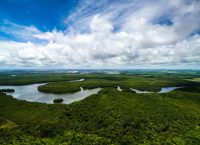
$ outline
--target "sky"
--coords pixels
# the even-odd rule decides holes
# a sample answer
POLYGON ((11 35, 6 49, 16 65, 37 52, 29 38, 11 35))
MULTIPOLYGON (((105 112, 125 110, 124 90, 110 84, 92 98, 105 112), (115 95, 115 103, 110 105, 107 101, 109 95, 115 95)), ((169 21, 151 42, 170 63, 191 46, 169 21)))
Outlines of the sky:
POLYGON ((200 69, 200 0, 0 0, 0 69, 21 68, 40 68, 89 69, 109 68, 132 69, 200 69))

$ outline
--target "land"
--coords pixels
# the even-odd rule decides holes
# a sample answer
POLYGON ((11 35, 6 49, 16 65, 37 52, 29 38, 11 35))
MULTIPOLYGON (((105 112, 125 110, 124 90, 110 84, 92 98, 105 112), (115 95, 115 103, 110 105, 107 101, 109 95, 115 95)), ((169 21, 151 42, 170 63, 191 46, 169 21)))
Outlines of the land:
POLYGON ((44 144, 48 145, 61 144, 94 144, 107 145, 114 144, 118 145, 143 144, 166 144, 195 145, 200 143, 200 83, 191 79, 200 78, 200 74, 198 71, 190 72, 186 71, 176 72, 163 72, 159 71, 141 72, 132 72, 128 71, 117 74, 94 73, 84 74, 54 73, 46 73, 42 72, 33 74, 29 73, 20 73, 15 76, 6 75, 6 73, 0 74, 0 85, 19 85, 49 82, 45 85, 39 87, 38 89, 43 92, 64 93, 72 93, 80 90, 80 86, 86 89, 101 87, 101 91, 97 94, 92 95, 80 101, 69 104, 52 104, 34 103, 16 99, 4 93, 0 93, 0 144, 4 145, 13 144, 44 144), (168 93, 137 94, 130 91, 131 88, 142 90, 158 92, 163 87, 169 86, 188 86, 168 93), (77 80, 82 78, 86 81, 78 82, 67 82, 70 80, 77 80), (116 89, 119 85, 124 91, 121 92, 116 89))
POLYGON ((15 90, 13 89, 0 89, 0 92, 15 92, 15 90))
POLYGON ((192 80, 199 82, 200 82, 200 78, 195 78, 192 80))
POLYGON ((63 98, 57 98, 52 101, 55 103, 62 103, 64 101, 63 98))

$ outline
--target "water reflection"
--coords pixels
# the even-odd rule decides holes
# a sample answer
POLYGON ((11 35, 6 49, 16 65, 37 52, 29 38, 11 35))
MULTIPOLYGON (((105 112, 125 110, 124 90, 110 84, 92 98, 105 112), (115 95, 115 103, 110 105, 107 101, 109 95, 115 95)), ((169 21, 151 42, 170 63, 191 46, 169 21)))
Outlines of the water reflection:
POLYGON ((132 90, 136 92, 137 93, 166 93, 170 92, 179 88, 183 88, 183 86, 181 87, 166 87, 160 88, 162 89, 158 92, 142 91, 137 89, 129 88, 132 90))
POLYGON ((11 95, 15 98, 22 100, 24 100, 32 102, 37 102, 44 103, 53 104, 53 100, 57 98, 62 98, 64 99, 63 103, 66 104, 68 104, 77 101, 81 100, 93 94, 97 94, 101 89, 101 88, 92 89, 88 90, 83 90, 83 88, 80 88, 80 91, 76 92, 77 93, 67 94, 62 94, 44 93, 37 90, 38 86, 43 85, 46 83, 42 83, 38 84, 27 85, 17 86, 0 86, 0 89, 13 89, 16 91, 12 93, 6 93, 10 95, 11 95))

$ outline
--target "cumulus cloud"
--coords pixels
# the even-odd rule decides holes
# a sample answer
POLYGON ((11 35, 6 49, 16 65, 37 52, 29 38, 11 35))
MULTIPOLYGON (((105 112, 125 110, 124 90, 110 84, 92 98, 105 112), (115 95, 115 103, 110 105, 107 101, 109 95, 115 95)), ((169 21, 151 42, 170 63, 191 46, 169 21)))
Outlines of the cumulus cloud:
POLYGON ((1 40, 0 43, 1 50, 0 55, 0 66, 49 67, 72 68, 132 68, 155 68, 178 67, 182 68, 186 67, 194 68, 200 65, 200 34, 195 34, 200 28, 200 2, 197 0, 186 1, 188 0, 157 0, 153 1, 143 0, 130 0, 126 2, 120 0, 111 2, 107 0, 98 1, 87 0, 81 1, 78 6, 64 21, 69 28, 65 31, 54 30, 50 32, 42 32, 33 26, 21 26, 10 22, 6 25, 0 27, 0 31, 8 33, 25 41, 19 42, 11 40, 1 40), (8 24, 13 26, 7 26, 8 24))

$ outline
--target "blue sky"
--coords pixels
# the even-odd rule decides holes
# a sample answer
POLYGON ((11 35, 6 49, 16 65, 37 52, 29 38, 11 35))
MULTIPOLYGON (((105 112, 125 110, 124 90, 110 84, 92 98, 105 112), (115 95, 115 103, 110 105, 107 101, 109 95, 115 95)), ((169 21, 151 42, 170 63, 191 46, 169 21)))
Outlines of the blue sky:
POLYGON ((62 22, 62 18, 67 16, 76 6, 78 2, 78 0, 31 0, 1 0, 0 3, 0 11, 1 15, 0 16, 1 20, 1 24, 2 24, 4 20, 11 21, 20 25, 33 25, 39 29, 43 31, 50 31, 54 29, 54 28, 63 30, 67 27, 62 22))
POLYGON ((199 34, 200 30, 200 0, 194 0, 135 0, 77 0, 0 0, 0 68, 134 68, 187 68, 200 69, 200 38, 199 34))

